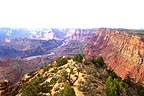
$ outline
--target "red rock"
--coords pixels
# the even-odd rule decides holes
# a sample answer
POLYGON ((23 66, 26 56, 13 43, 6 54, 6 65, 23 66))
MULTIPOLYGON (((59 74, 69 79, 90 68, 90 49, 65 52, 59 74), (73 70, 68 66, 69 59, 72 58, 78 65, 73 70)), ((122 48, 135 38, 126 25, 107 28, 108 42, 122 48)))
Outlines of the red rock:
POLYGON ((95 36, 93 36, 88 44, 85 49, 85 53, 86 53, 88 58, 95 58, 100 55, 102 55, 108 68, 114 70, 116 74, 117 74, 124 79, 129 74, 131 78, 134 78, 135 82, 143 82, 144 80, 144 59, 144 44, 141 40, 141 38, 136 35, 132 35, 122 32, 116 30, 112 30, 105 28, 101 28, 96 32, 95 36))

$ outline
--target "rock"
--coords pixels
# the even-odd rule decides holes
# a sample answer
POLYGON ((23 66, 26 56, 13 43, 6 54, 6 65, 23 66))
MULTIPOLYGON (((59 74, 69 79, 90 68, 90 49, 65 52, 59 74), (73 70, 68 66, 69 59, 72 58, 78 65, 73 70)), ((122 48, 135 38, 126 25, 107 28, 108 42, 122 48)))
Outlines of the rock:
POLYGON ((12 89, 10 86, 10 82, 7 80, 0 80, 0 96, 9 96, 10 93, 12 89))
POLYGON ((105 28, 102 28, 98 30, 94 36, 93 36, 88 44, 85 49, 85 54, 86 52, 87 57, 92 59, 98 57, 96 56, 101 56, 103 57, 108 68, 109 69, 114 70, 116 74, 120 76, 123 79, 127 77, 127 75, 128 75, 136 81, 134 82, 143 82, 144 80, 144 59, 144 42, 142 42, 140 37, 136 35, 131 35, 125 32, 122 32, 117 30, 113 30, 105 28))
POLYGON ((70 30, 68 34, 69 34, 70 37, 69 40, 76 40, 85 41, 89 39, 97 29, 74 29, 70 30))

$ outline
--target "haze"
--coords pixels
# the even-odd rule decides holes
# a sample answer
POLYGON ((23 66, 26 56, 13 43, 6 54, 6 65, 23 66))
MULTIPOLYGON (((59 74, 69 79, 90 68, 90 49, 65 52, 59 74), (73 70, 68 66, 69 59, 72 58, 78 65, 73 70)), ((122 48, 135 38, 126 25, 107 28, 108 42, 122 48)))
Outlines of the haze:
POLYGON ((126 28, 133 28, 131 29, 137 28, 144 28, 144 17, 143 8, 144 10, 143 1, 141 0, 0 0, 0 26, 3 27, 17 27, 36 28, 40 28, 59 27, 57 28, 73 27, 77 28, 79 27, 83 28, 102 27, 126 28))

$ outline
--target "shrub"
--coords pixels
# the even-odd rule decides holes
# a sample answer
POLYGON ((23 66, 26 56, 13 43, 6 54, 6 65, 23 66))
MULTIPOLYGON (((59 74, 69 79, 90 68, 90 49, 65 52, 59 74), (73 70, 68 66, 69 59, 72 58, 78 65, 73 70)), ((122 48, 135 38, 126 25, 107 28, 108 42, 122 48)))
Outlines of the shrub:
POLYGON ((75 93, 74 89, 67 85, 66 86, 65 84, 64 89, 61 90, 54 95, 55 96, 76 96, 75 93))
POLYGON ((50 80, 50 84, 54 85, 58 80, 58 78, 56 76, 54 79, 54 77, 50 80))
POLYGON ((79 76, 79 70, 77 68, 77 76, 73 71, 74 68, 69 68, 70 70, 70 72, 64 71, 61 73, 62 81, 68 81, 68 82, 72 87, 74 83, 78 80, 79 76), (74 75, 74 73, 76 78, 72 79, 72 75, 74 75))
POLYGON ((119 96, 123 95, 121 96, 126 95, 127 91, 126 93, 125 83, 124 82, 119 80, 120 79, 114 78, 113 78, 110 76, 106 79, 105 90, 108 96, 119 96))
POLYGON ((74 56, 74 61, 78 61, 78 62, 82 63, 83 57, 81 54, 78 54, 74 56))
POLYGON ((30 72, 29 71, 28 76, 33 76, 34 75, 34 71, 30 72))
POLYGON ((50 69, 50 66, 45 66, 43 69, 43 73, 44 73, 50 69))
POLYGON ((22 96, 37 96, 38 94, 38 89, 35 85, 31 83, 26 83, 28 84, 24 84, 22 87, 22 96))
POLYGON ((50 92, 52 88, 53 87, 49 85, 51 84, 47 82, 45 83, 42 82, 46 81, 45 80, 41 75, 38 77, 33 79, 32 81, 22 85, 21 88, 21 90, 22 96, 41 96, 40 92, 41 94, 41 92, 44 93, 50 93, 50 92), (39 84, 42 83, 44 84, 40 84, 42 85, 39 84))
POLYGON ((47 82, 39 86, 38 87, 40 91, 41 92, 46 93, 50 93, 52 88, 52 86, 50 86, 49 82, 47 82))
POLYGON ((98 56, 96 60, 92 60, 92 63, 99 66, 100 67, 104 67, 105 63, 104 64, 104 60, 102 56, 99 57, 98 56))
POLYGON ((66 58, 61 57, 56 60, 57 64, 57 67, 61 66, 67 63, 68 62, 66 58))
POLYGON ((111 70, 107 70, 109 77, 110 75, 113 79, 116 78, 120 80, 121 78, 120 77, 116 75, 116 73, 111 70))

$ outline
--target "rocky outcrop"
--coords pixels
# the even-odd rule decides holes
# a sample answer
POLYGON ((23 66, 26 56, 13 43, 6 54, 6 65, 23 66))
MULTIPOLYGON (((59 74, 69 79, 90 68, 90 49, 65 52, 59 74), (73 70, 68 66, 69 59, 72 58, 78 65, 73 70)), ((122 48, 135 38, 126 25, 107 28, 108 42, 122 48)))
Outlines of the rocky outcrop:
POLYGON ((0 60, 0 80, 1 80, 5 79, 10 81, 12 85, 13 84, 14 85, 15 83, 19 81, 24 74, 35 70, 51 62, 52 60, 49 58, 42 58, 44 59, 38 58, 34 58, 34 59, 26 61, 22 60, 18 60, 8 59, 0 60))
POLYGON ((134 79, 135 82, 143 82, 144 80, 144 42, 142 42, 140 37, 136 35, 132 34, 134 35, 127 34, 127 33, 116 30, 102 28, 98 30, 94 36, 93 36, 85 49, 85 53, 87 54, 88 58, 95 58, 100 55, 104 58, 108 68, 115 71, 116 74, 123 78, 123 79, 127 77, 127 75, 131 75, 129 76, 134 79))
POLYGON ((71 29, 68 34, 69 37, 70 35, 69 40, 77 40, 84 41, 89 39, 94 33, 97 29, 71 29))
POLYGON ((16 83, 22 75, 22 68, 20 66, 20 62, 15 60, 10 59, 6 59, 4 60, 0 60, 0 80, 6 79, 7 80, 8 80, 13 83, 16 83))
POLYGON ((12 89, 10 86, 10 82, 7 80, 0 80, 0 96, 9 96, 12 89))

